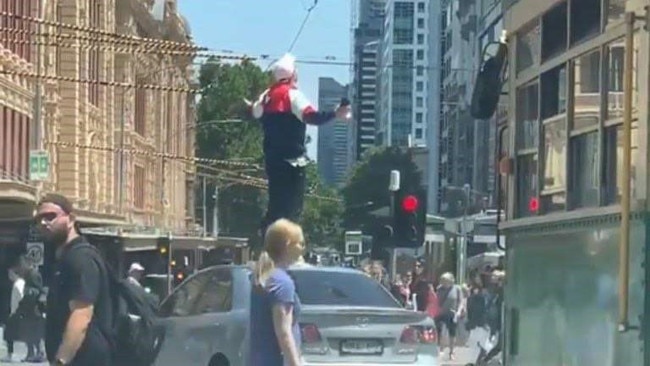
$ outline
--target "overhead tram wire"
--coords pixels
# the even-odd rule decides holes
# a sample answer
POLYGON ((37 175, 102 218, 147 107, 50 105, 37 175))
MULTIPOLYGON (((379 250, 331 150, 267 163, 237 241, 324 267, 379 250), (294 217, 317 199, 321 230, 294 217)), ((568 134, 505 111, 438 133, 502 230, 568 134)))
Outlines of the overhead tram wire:
POLYGON ((198 47, 189 43, 177 42, 165 40, 142 37, 106 31, 98 28, 80 26, 73 24, 47 20, 39 18, 26 16, 18 14, 2 11, 0 15, 9 18, 19 19, 33 23, 76 31, 94 34, 101 36, 111 37, 130 41, 164 46, 165 45, 172 46, 191 51, 203 51, 208 49, 206 48, 198 47))
MULTIPOLYGON (((255 55, 243 53, 242 55, 230 55, 231 51, 200 48, 208 51, 206 52, 189 51, 169 49, 166 46, 161 49, 150 46, 144 47, 131 42, 118 39, 97 39, 88 37, 64 34, 60 35, 23 30, 18 30, 0 27, 0 31, 8 31, 12 33, 17 33, 33 35, 40 35, 45 37, 60 38, 74 40, 83 40, 93 43, 70 43, 48 42, 28 40, 3 39, 8 43, 15 43, 37 45, 48 45, 56 47, 73 47, 87 49, 96 49, 120 53, 131 53, 154 54, 173 56, 186 56, 195 58, 212 58, 220 60, 249 61, 267 61, 278 57, 268 54, 263 54, 255 55), (120 45, 121 47, 109 46, 97 43, 106 43, 116 45, 120 45)), ((339 62, 335 57, 327 56, 317 58, 300 58, 295 60, 297 64, 332 66, 336 66, 347 67, 356 65, 356 62, 344 60, 339 62)), ((382 66, 385 68, 401 68, 420 69, 429 71, 442 70, 440 66, 412 65, 391 64, 382 66)), ((452 68, 451 71, 458 72, 476 72, 479 68, 452 68)), ((194 65, 200 66, 206 63, 193 61, 194 65)))
POLYGON ((313 4, 305 11, 307 11, 299 29, 289 47, 287 52, 291 52, 299 39, 309 19, 312 12, 316 7, 318 4, 318 0, 314 0, 313 4))
MULTIPOLYGON (((242 167, 249 168, 254 167, 259 168, 258 164, 254 164, 214 159, 194 157, 189 157, 180 155, 125 148, 124 149, 80 144, 63 142, 45 141, 45 145, 52 145, 67 148, 77 148, 108 152, 122 152, 128 154, 158 158, 162 157, 171 160, 179 161, 185 163, 196 164, 196 167, 218 173, 213 175, 214 179, 219 179, 232 181, 247 185, 254 186, 258 188, 267 189, 267 181, 262 178, 255 177, 235 171, 225 169, 203 164, 200 163, 209 163, 226 165, 234 167, 242 167)), ((338 198, 317 195, 309 193, 308 196, 317 199, 335 202, 340 202, 338 198)), ((206 173, 199 172, 195 172, 196 176, 206 175, 206 173)))
MULTIPOLYGON (((118 39, 96 39, 77 35, 69 37, 69 39, 80 40, 84 38, 94 43, 87 48, 98 47, 95 43, 100 42, 129 45, 127 52, 135 46, 143 44, 157 46, 156 54, 163 54, 170 52, 159 48, 179 48, 187 50, 187 56, 195 56, 197 51, 206 50, 206 48, 196 47, 188 44, 156 39, 150 39, 109 32, 94 28, 78 26, 64 23, 47 21, 42 19, 13 14, 6 12, 0 12, 1 16, 16 18, 45 25, 64 28, 76 31, 91 33, 109 37, 113 37, 118 39), (131 43, 123 41, 132 41, 131 43)), ((244 167, 259 167, 255 164, 183 156, 172 154, 131 149, 117 148, 87 145, 57 141, 43 141, 47 145, 53 145, 64 148, 79 148, 110 152, 120 151, 132 154, 166 158, 194 164, 198 162, 221 164, 244 167)), ((0 73, 11 75, 44 79, 122 87, 132 87, 158 90, 196 92, 197 90, 156 85, 142 85, 108 81, 90 80, 33 73, 2 70, 0 73)), ((247 185, 253 186, 262 189, 268 189, 267 185, 263 179, 244 175, 240 177, 225 177, 219 174, 218 179, 224 179, 247 185)), ((200 165, 202 169, 216 170, 223 174, 240 174, 235 172, 208 166, 200 165)), ((235 59, 248 60, 248 57, 242 57, 223 55, 211 55, 209 56, 224 59, 235 59)), ((337 198, 307 194, 307 196, 330 201, 340 202, 337 198)), ((12 39, 7 42, 29 44, 38 44, 37 41, 12 39)), ((63 35, 49 35, 45 36, 65 38, 63 35)), ((115 47, 111 47, 107 50, 116 52, 115 47)), ((36 32, 26 31, 28 35, 36 32)), ((304 24, 299 32, 303 32, 304 24)), ((62 44, 55 44, 55 46, 62 46, 62 44)), ((195 173, 199 175, 204 175, 204 173, 195 173)))

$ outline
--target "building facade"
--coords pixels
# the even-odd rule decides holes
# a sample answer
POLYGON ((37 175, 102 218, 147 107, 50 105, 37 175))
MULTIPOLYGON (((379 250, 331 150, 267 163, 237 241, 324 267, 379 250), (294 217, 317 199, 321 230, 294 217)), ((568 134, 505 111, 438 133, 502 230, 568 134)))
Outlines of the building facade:
POLYGON ((355 117, 356 126, 354 146, 357 161, 358 161, 369 148, 375 145, 376 116, 375 105, 377 98, 378 55, 385 17, 386 0, 363 0, 354 2, 351 5, 358 8, 358 23, 353 24, 353 57, 354 61, 353 72, 352 93, 353 113, 355 117))
MULTIPOLYGON (((353 151, 354 143, 354 124, 346 121, 334 121, 319 127, 318 136, 318 159, 317 163, 320 176, 324 183, 331 186, 339 186, 345 183, 348 173, 355 159, 353 151)), ((318 101, 319 109, 326 110, 334 110, 340 103, 342 97, 348 97, 349 87, 338 83, 335 79, 327 77, 321 77, 319 80, 319 90, 318 101)))
MULTIPOLYGON (((161 51, 167 49, 192 50, 186 23, 177 11, 175 1, 152 0, 102 1, 60 0, 40 1, 9 0, 0 2, 0 10, 16 16, 0 16, 0 61, 3 66, 0 79, 0 270, 11 257, 24 250, 26 242, 35 240, 30 229, 34 207, 40 196, 48 192, 58 192, 69 197, 77 208, 78 221, 84 226, 150 226, 172 231, 185 231, 192 197, 193 164, 184 163, 187 159, 170 158, 164 161, 158 156, 162 153, 191 158, 194 154, 193 139, 187 127, 193 120, 192 100, 187 93, 192 57, 161 51), (49 174, 43 181, 30 179, 29 157, 32 150, 46 151, 49 158, 49 174), (147 41, 133 37, 143 37, 174 42, 162 47, 160 41, 147 41), (42 25, 27 18, 45 19, 57 25, 42 25), (163 85, 149 90, 141 84, 163 85), (174 92, 167 92, 164 87, 176 88, 174 92)), ((5 277, 1 276, 0 291, 6 289, 5 277)))
POLYGON ((433 60, 429 60, 427 37, 430 33, 429 10, 426 1, 403 1, 389 0, 386 4, 386 12, 383 35, 379 57, 379 68, 378 119, 376 135, 378 146, 426 146, 427 108, 425 101, 430 87, 425 71, 433 60))

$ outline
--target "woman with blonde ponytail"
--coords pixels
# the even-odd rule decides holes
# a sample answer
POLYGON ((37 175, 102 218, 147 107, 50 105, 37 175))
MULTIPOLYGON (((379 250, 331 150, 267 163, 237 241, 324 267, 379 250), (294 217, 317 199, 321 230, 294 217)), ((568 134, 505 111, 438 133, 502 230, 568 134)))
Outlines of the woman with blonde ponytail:
POLYGON ((251 336, 250 347, 250 366, 301 366, 300 349, 300 331, 298 325, 298 318, 300 314, 300 303, 296 290, 294 282, 287 271, 289 267, 299 261, 304 251, 304 235, 301 227, 295 223, 285 219, 281 219, 276 221, 268 227, 264 240, 264 251, 260 256, 255 268, 255 276, 253 290, 251 296, 250 332, 251 336))

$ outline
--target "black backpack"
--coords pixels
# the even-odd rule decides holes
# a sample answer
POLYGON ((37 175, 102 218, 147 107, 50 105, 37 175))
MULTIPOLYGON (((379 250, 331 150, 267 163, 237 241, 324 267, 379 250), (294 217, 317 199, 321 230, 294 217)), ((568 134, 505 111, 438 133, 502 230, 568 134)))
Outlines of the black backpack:
POLYGON ((165 336, 165 331, 160 319, 156 316, 157 306, 152 300, 150 295, 141 287, 119 277, 112 267, 103 259, 98 249, 89 244, 93 250, 94 258, 107 275, 113 307, 113 322, 112 329, 101 330, 107 337, 111 345, 113 360, 115 365, 137 365, 148 366, 154 363, 162 347, 165 336))

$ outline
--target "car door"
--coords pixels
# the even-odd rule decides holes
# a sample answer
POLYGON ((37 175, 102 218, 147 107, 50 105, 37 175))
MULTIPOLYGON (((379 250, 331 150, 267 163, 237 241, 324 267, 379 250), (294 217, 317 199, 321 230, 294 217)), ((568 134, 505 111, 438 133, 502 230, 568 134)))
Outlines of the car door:
POLYGON ((240 345, 231 340, 231 311, 233 304, 233 277, 232 268, 212 268, 192 276, 175 291, 172 295, 161 304, 160 316, 165 319, 166 335, 165 344, 156 364, 160 366, 165 365, 192 364, 207 365, 214 354, 223 353, 228 356, 228 352, 238 348, 228 344, 240 345))

